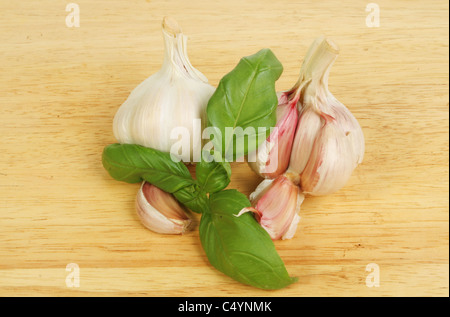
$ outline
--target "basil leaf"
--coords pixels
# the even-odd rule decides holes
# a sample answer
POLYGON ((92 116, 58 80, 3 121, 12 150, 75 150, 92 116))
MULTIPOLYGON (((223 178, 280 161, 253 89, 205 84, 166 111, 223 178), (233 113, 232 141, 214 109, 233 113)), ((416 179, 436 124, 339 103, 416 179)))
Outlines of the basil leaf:
POLYGON ((229 162, 215 162, 217 161, 207 162, 203 160, 196 164, 196 178, 203 190, 204 191, 210 193, 214 193, 219 191, 227 187, 230 181, 231 173, 231 168, 229 162))
POLYGON ((221 152, 223 157, 226 157, 228 161, 233 161, 254 150, 269 134, 268 128, 275 126, 276 122, 276 109, 278 102, 275 87, 275 82, 280 76, 283 69, 281 64, 270 49, 264 49, 253 55, 242 58, 236 67, 229 73, 223 77, 208 103, 207 110, 208 124, 213 127, 217 127, 221 133, 221 141, 214 137, 213 141, 215 148, 221 152), (232 136, 226 134, 226 127, 231 128, 232 136), (247 135, 237 133, 241 127, 244 132, 249 131, 247 135), (243 145, 242 149, 237 146, 235 150, 233 144, 243 145), (257 131, 260 127, 268 129, 266 131, 257 131), (244 142, 247 138, 257 142, 244 142))
POLYGON ((193 185, 184 188, 180 190, 173 193, 174 197, 181 203, 191 210, 198 213, 202 213, 208 209, 208 198, 206 192, 202 191, 198 185, 193 185))
POLYGON ((103 166, 114 179, 130 183, 140 182, 144 180, 167 192, 172 193, 178 201, 194 212, 201 212, 207 207, 207 197, 206 193, 201 191, 196 181, 192 178, 190 173, 186 166, 181 162, 174 162, 171 158, 169 153, 162 152, 154 149, 132 144, 113 144, 105 147, 103 152, 102 159, 103 166))
POLYGON ((236 190, 226 190, 210 195, 209 211, 202 214, 199 230, 200 237, 202 245, 211 264, 220 271, 242 283, 265 289, 280 289, 298 280, 289 276, 283 262, 276 251, 273 242, 268 234, 256 221, 250 213, 245 213, 240 216, 236 217, 240 210, 251 205, 246 196, 236 190))
POLYGON ((192 178, 188 169, 182 162, 176 162, 172 161, 169 153, 162 152, 154 149, 132 144, 113 144, 105 147, 103 152, 102 161, 104 167, 114 179, 130 183, 134 183, 146 180, 170 194, 196 182, 192 178))

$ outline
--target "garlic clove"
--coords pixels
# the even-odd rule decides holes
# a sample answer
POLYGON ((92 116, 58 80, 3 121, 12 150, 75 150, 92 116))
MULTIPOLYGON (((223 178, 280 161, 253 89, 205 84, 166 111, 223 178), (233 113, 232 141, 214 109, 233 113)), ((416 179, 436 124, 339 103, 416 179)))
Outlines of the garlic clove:
POLYGON ((301 68, 299 80, 293 88, 299 96, 299 106, 300 116, 293 144, 288 171, 299 174, 301 178, 300 186, 303 192, 312 195, 327 195, 335 192, 344 186, 350 177, 354 169, 362 162, 365 148, 363 132, 358 122, 351 112, 328 91, 328 78, 331 67, 338 55, 339 49, 335 43, 324 38, 320 38, 313 43, 301 68))
POLYGON ((136 208, 137 214, 144 226, 154 232, 165 234, 181 234, 191 229, 192 221, 185 210, 172 195, 147 182, 144 181, 139 190, 136 199, 136 208))
POLYGON ((248 155, 247 162, 251 169, 260 176, 271 179, 275 178, 285 172, 289 165, 290 155, 298 119, 297 102, 298 98, 294 98, 293 100, 289 100, 289 95, 286 91, 278 95, 277 122, 275 129, 265 141, 260 145, 256 151, 248 155))
POLYGON ((335 119, 326 122, 319 132, 312 148, 309 161, 301 175, 301 187, 305 194, 324 195, 337 191, 345 185, 350 177, 352 172, 356 165, 353 159, 353 151, 351 139, 344 132, 338 124, 335 119))
POLYGON ((250 200, 253 207, 249 208, 245 208, 237 215, 250 211, 254 213, 256 219, 269 234, 273 240, 284 239, 289 239, 293 237, 297 228, 298 223, 300 219, 299 213, 301 204, 304 200, 304 196, 297 185, 299 179, 295 174, 287 173, 277 177, 276 179, 267 179, 262 181, 250 196, 250 200))
POLYGON ((301 174, 305 168, 309 160, 310 154, 312 150, 313 145, 317 135, 322 125, 320 117, 313 111, 302 111, 299 118, 298 125, 294 140, 290 157, 290 161, 289 170, 301 174))

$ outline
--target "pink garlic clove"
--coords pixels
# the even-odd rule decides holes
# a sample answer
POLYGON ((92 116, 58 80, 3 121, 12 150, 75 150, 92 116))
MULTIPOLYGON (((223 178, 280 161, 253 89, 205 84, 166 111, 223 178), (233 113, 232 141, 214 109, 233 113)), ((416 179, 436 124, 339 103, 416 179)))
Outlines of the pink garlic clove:
POLYGON ((342 188, 347 182, 357 164, 352 158, 353 152, 351 139, 339 126, 335 119, 326 122, 320 130, 313 145, 308 163, 303 171, 301 175, 301 188, 305 194, 312 194, 317 196, 330 194, 342 188))
POLYGON ((298 114, 297 105, 298 97, 291 100, 288 92, 279 93, 279 104, 277 108, 277 123, 274 130, 267 139, 259 146, 257 150, 248 156, 247 161, 252 170, 260 176, 270 179, 275 178, 285 172, 289 165, 290 155, 298 119, 298 114))
POLYGON ((147 182, 143 181, 136 198, 136 206, 137 214, 144 226, 150 230, 158 233, 167 234, 181 234, 191 229, 192 221, 185 210, 172 195, 147 182))
POLYGON ((271 180, 266 179, 260 184, 250 196, 250 199, 253 207, 249 208, 245 208, 237 215, 250 211, 254 213, 256 219, 267 232, 273 240, 284 239, 289 239, 293 237, 300 219, 299 215, 301 203, 303 202, 304 196, 297 185, 298 180, 294 174, 285 174, 279 176, 275 179, 271 180))

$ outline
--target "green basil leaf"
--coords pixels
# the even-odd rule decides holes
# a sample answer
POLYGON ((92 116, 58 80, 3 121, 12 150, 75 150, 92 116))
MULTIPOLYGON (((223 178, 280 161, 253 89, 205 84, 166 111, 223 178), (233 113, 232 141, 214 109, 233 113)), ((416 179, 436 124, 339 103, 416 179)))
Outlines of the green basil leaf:
POLYGON ((265 289, 280 289, 298 280, 289 276, 283 262, 279 256, 269 235, 256 221, 250 213, 245 213, 240 216, 236 217, 240 210, 251 205, 246 196, 236 190, 226 190, 210 195, 209 211, 202 214, 199 230, 201 242, 207 256, 211 264, 220 271, 242 283, 265 289))
POLYGON ((208 102, 207 111, 208 122, 209 126, 218 128, 221 133, 221 140, 213 139, 214 146, 229 161, 233 161, 254 150, 269 134, 269 128, 276 125, 276 109, 278 102, 275 87, 275 82, 280 76, 283 69, 281 64, 270 49, 264 49, 253 55, 242 58, 236 67, 229 73, 222 78, 215 92, 208 102), (231 128, 232 137, 226 133, 226 127, 231 128), (245 142, 246 138, 256 140, 256 142, 245 142), (248 132, 248 134, 238 134, 239 131, 248 132), (262 132, 257 128, 267 128, 262 132), (236 145, 243 145, 242 148, 236 145))
POLYGON ((194 212, 202 213, 207 207, 207 196, 205 192, 201 190, 196 180, 192 178, 188 169, 182 162, 175 162, 171 159, 170 154, 153 149, 137 145, 125 144, 112 144, 104 148, 102 159, 104 167, 114 179, 130 183, 140 182, 144 180, 167 192, 172 193, 178 201, 194 212))
POLYGON ((185 165, 181 162, 173 162, 169 153, 162 152, 154 149, 132 144, 112 144, 104 148, 102 158, 102 162, 104 167, 114 179, 130 183, 136 183, 145 180, 167 192, 172 193, 195 183, 191 176, 189 171, 185 165))
POLYGON ((194 185, 188 186, 180 190, 173 193, 174 197, 181 203, 191 210, 198 213, 202 213, 208 210, 208 198, 207 193, 200 189, 199 185, 194 185))
POLYGON ((217 162, 215 161, 207 162, 203 160, 196 164, 196 178, 202 188, 203 191, 210 193, 214 193, 219 191, 227 187, 230 181, 231 173, 231 168, 229 162, 217 162))

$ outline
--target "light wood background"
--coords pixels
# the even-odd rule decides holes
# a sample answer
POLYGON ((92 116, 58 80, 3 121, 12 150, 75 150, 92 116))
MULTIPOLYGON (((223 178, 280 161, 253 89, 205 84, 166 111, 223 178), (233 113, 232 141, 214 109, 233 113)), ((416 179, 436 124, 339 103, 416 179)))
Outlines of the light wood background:
MULTIPOLYGON (((0 0, 0 43, 0 296, 7 296, 423 296, 449 296, 449 202, 448 198, 449 26, 447 1, 376 1, 380 8, 380 28, 366 27, 366 5, 371 1, 244 1, 240 0, 140 1, 75 1, 80 7, 80 28, 68 28, 65 22, 67 1, 12 1, 0 0), (189 37, 188 50, 192 64, 207 76, 214 86, 241 58, 265 47, 271 48, 285 68, 277 84, 278 91, 288 89, 295 83, 302 60, 310 43, 321 34, 332 38, 341 48, 341 54, 333 67, 330 79, 330 89, 358 118, 366 136, 366 156, 344 189, 333 195, 306 199, 303 205, 302 218, 295 238, 274 243, 292 276, 299 276, 299 282, 279 291, 264 291, 243 285, 220 273, 209 264, 200 244, 197 230, 182 236, 159 235, 146 230, 135 215, 133 203, 138 186, 114 181, 101 166, 101 153, 104 146, 115 142, 112 131, 112 117, 133 88, 161 67, 163 44, 160 26, 164 15, 175 17, 189 37), (366 265, 376 263, 380 270, 380 287, 366 287, 366 265), (66 285, 68 263, 78 264, 80 271, 80 286, 71 288, 66 285)), ((244 163, 232 165, 232 181, 229 187, 249 194, 260 181, 244 163)))

